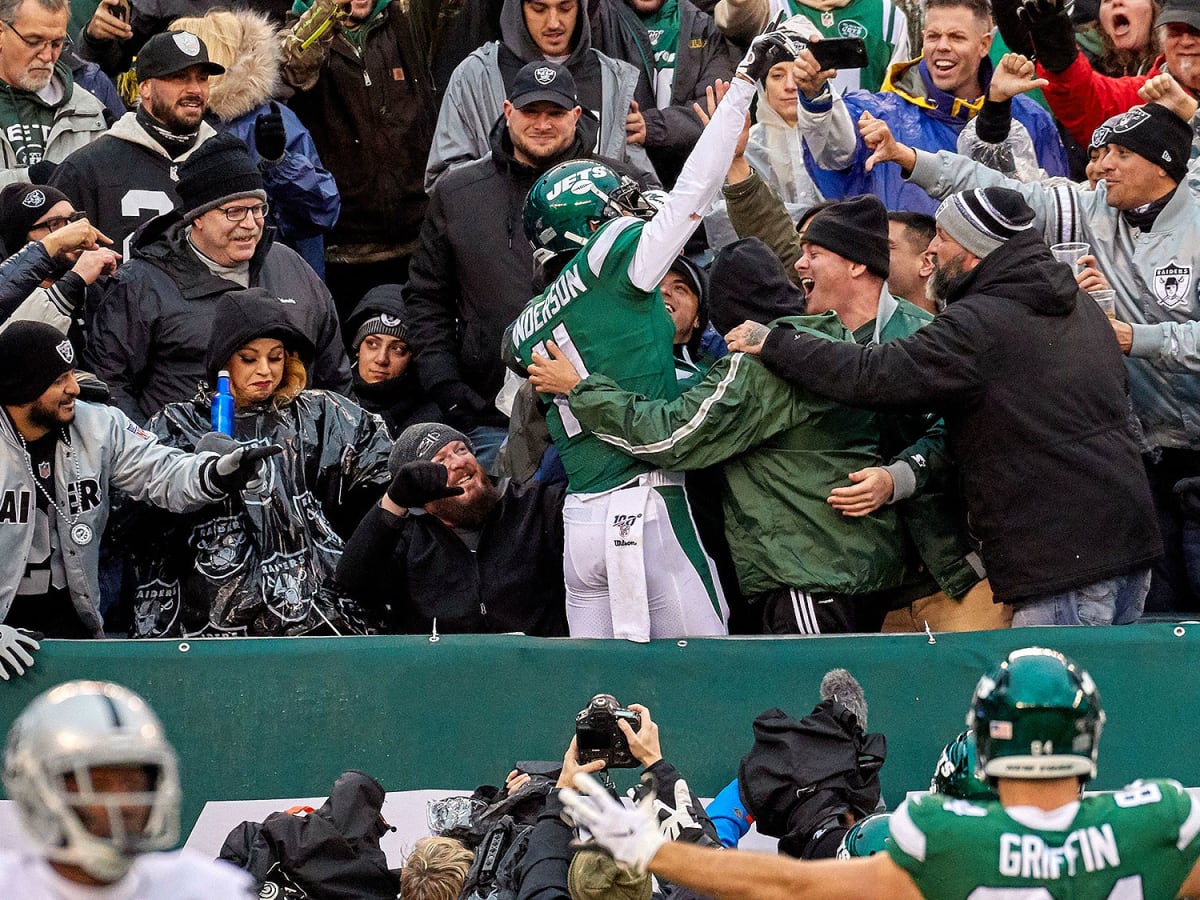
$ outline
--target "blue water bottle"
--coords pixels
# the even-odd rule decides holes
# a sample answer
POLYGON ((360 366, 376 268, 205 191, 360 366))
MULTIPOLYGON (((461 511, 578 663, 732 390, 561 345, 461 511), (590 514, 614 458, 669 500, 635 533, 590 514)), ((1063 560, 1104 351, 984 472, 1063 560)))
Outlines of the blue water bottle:
POLYGON ((228 370, 219 370, 216 389, 211 402, 211 424, 212 430, 232 437, 234 430, 234 419, 235 401, 230 388, 230 376, 228 370))

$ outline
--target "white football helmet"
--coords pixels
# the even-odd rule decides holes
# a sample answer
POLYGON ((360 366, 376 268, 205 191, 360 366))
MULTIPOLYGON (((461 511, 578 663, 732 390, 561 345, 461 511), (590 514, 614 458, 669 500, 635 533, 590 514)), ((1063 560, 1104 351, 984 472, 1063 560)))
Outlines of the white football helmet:
POLYGON ((40 695, 22 712, 9 731, 4 758, 3 783, 10 799, 17 803, 25 827, 48 860, 78 866, 99 880, 113 883, 124 876, 138 854, 171 848, 178 840, 180 792, 176 755, 156 714, 140 696, 117 684, 95 681, 69 681, 40 695), (92 788, 92 768, 144 766, 150 776, 150 790, 137 793, 103 793, 92 788), (79 807, 105 808, 109 824, 107 837, 94 834, 81 817, 79 807), (144 829, 130 833, 121 808, 144 807, 150 811, 144 829), (67 777, 72 775, 77 790, 67 790, 67 777))

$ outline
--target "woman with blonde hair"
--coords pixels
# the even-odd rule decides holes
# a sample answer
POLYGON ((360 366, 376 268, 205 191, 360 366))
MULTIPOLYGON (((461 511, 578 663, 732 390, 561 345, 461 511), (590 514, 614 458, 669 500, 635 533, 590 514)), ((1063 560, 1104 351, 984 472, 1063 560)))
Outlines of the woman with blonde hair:
POLYGON ((276 101, 281 92, 281 54, 278 30, 264 14, 245 9, 211 10, 202 16, 177 18, 170 26, 171 31, 189 31, 205 42, 211 60, 225 67, 225 74, 210 77, 210 123, 220 131, 228 131, 244 141, 262 174, 270 206, 270 220, 284 243, 296 249, 319 274, 324 276, 324 234, 335 223, 340 211, 340 198, 332 175, 323 166, 309 131, 288 107, 276 101))
POLYGON ((474 859, 474 853, 457 840, 444 837, 426 837, 417 841, 401 872, 401 900, 457 900, 462 889, 467 874, 474 859))
POLYGON ((370 629, 348 602, 332 589, 332 578, 342 551, 343 539, 389 484, 387 461, 391 445, 381 421, 338 393, 306 389, 305 359, 311 357, 312 342, 279 314, 282 300, 259 288, 231 292, 219 301, 205 364, 210 385, 226 370, 235 405, 231 438, 210 434, 211 389, 205 384, 193 401, 170 403, 146 425, 164 444, 192 451, 242 443, 279 445, 284 450, 266 462, 268 475, 242 492, 187 516, 146 515, 122 535, 133 569, 134 637, 229 635, 266 636, 361 633, 370 629))

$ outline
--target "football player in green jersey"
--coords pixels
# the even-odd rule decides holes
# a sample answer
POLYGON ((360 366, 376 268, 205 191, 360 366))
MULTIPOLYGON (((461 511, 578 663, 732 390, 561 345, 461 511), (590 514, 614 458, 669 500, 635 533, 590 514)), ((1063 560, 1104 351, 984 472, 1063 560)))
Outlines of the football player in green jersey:
POLYGON ((1016 651, 978 682, 967 719, 976 741, 977 774, 996 786, 999 801, 972 801, 935 793, 902 803, 889 819, 890 837, 884 852, 848 861, 803 861, 749 852, 713 851, 666 841, 645 811, 623 808, 586 775, 575 778, 583 794, 565 789, 561 794, 569 814, 622 863, 661 876, 719 900, 790 900, 795 897, 948 898, 968 900, 1134 900, 1200 894, 1200 804, 1173 780, 1138 781, 1121 792, 1081 797, 1081 786, 1095 775, 1098 743, 1105 720, 1096 686, 1087 672, 1056 651, 1034 647, 1016 651))
MULTIPOLYGON (((776 62, 792 60, 801 48, 783 29, 757 37, 663 205, 657 210, 629 183, 601 161, 568 161, 549 170, 531 187, 524 214, 526 232, 545 271, 554 273, 545 291, 530 302, 511 327, 513 355, 527 366, 535 352, 548 357, 547 342, 555 343, 581 373, 606 373, 625 388, 655 398, 674 399, 679 393, 671 344, 675 329, 662 301, 659 285, 720 188, 758 83, 776 62)), ((682 475, 659 471, 606 445, 580 428, 563 399, 548 408, 547 425, 568 474, 568 494, 564 507, 567 613, 571 636, 646 639, 725 633, 727 611, 712 563, 700 544, 684 494, 682 475)))

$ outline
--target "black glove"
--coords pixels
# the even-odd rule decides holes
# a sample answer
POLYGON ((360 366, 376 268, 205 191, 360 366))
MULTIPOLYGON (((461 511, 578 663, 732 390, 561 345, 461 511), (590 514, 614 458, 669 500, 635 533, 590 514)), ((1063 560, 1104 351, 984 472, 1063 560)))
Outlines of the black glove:
POLYGON ((1053 73, 1065 71, 1072 63, 1078 53, 1073 27, 1062 0, 1025 0, 1017 10, 1017 17, 1027 29, 1034 46, 1038 60, 1044 68, 1053 73))
POLYGON ((431 501, 464 494, 463 488, 448 486, 448 469, 441 464, 423 460, 417 460, 403 465, 393 479, 386 492, 389 499, 402 508, 420 508, 431 501))
POLYGON ((488 403, 463 382, 445 382, 433 388, 430 392, 432 398, 442 411, 447 423, 464 432, 469 432, 478 424, 478 420, 488 411, 488 403))
POLYGON ((204 471, 208 485, 214 493, 233 494, 241 492, 252 482, 262 477, 265 459, 282 452, 283 448, 277 445, 252 447, 239 447, 215 459, 204 471))
POLYGON ((28 167, 28 173, 31 183, 37 185, 47 185, 53 176, 59 164, 47 160, 43 160, 28 167))
POLYGON ((287 137, 284 122, 278 103, 271 101, 270 112, 258 116, 255 121, 254 132, 255 149, 263 160, 270 163, 275 163, 282 159, 285 152, 287 137))
POLYGON ((806 46, 798 42, 794 33, 781 30, 772 30, 759 35, 751 42, 748 52, 737 67, 737 73, 744 75, 756 83, 761 83, 773 66, 779 63, 793 61, 806 46))

